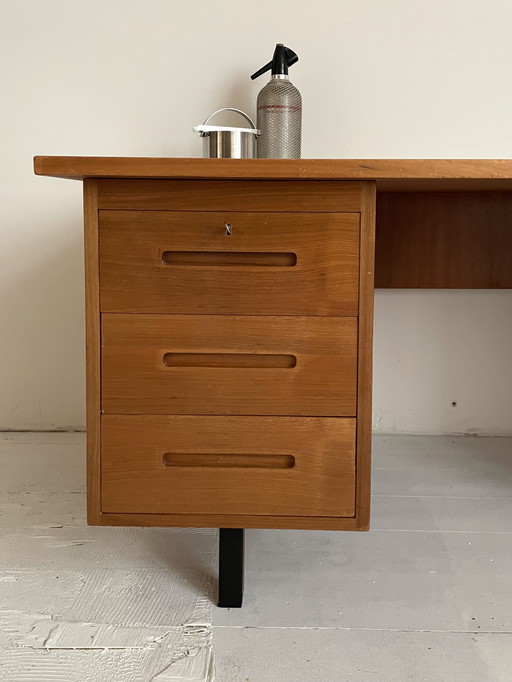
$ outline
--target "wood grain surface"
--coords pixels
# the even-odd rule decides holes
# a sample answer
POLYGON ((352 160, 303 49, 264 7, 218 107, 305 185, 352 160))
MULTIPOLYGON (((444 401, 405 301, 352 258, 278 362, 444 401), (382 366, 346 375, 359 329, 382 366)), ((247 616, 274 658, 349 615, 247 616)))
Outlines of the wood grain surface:
POLYGON ((358 315, 359 242, 359 214, 265 213, 142 211, 119 211, 100 211, 101 308, 107 312, 310 315, 358 315), (240 259, 227 264, 226 254, 240 259), (226 236, 226 224, 231 225, 232 236, 226 236), (261 264, 263 253, 272 264, 261 264), (221 264, 212 260, 220 253, 221 264), (256 260, 251 261, 251 254, 256 254, 256 260), (192 264, 190 253, 196 254, 192 264))
POLYGON ((168 513, 226 514, 332 516, 354 516, 355 420, 319 418, 218 417, 177 416, 171 417, 105 415, 102 419, 102 507, 105 512, 118 513, 126 512, 151 514, 168 513), (235 461, 229 466, 216 466, 215 461, 224 454, 250 457, 257 454, 277 458, 292 457, 295 465, 284 467, 238 466, 235 461), (166 466, 163 461, 173 453, 180 453, 180 466, 166 466), (197 466, 197 454, 212 456, 212 461, 202 466, 197 466), (186 464, 186 453, 191 455, 192 467, 186 464))
POLYGON ((165 210, 198 211, 264 211, 287 212, 292 211, 325 212, 344 211, 351 212, 360 210, 361 185, 357 182, 326 181, 311 183, 305 183, 290 181, 273 181, 269 179, 260 181, 234 180, 169 180, 165 179, 149 180, 140 179, 132 180, 124 179, 109 180, 105 179, 98 182, 98 200, 100 209, 165 210))
POLYGON ((357 318, 329 317, 227 316, 102 314, 102 405, 104 413, 131 414, 207 414, 348 416, 356 416, 357 344, 357 318), (257 358, 260 354, 293 356, 297 362, 281 366, 260 367, 257 358), (170 366, 164 359, 168 353, 189 354, 189 361, 185 366, 170 366), (256 358, 253 367, 234 367, 230 361, 232 354, 245 355, 256 358), (227 354, 224 366, 212 366, 204 362, 204 354, 227 354), (195 365, 191 363, 190 356, 198 353, 195 365))
POLYGON ((114 178, 244 179, 317 180, 362 180, 377 181, 377 190, 397 189, 402 191, 408 187, 430 190, 465 189, 512 189, 512 160, 508 159, 270 159, 233 159, 106 157, 37 156, 34 160, 35 174, 80 179, 87 177, 114 178))
POLYGON ((512 192, 480 192, 396 193, 379 193, 377 205, 376 288, 512 288, 512 192))

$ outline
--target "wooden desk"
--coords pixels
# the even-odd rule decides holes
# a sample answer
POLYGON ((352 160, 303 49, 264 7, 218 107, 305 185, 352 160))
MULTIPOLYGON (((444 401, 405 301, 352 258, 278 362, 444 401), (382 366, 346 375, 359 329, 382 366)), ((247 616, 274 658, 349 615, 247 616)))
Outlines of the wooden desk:
POLYGON ((194 526, 367 530, 370 516, 371 373, 375 227, 376 231, 375 285, 379 287, 454 288, 512 288, 512 161, 330 160, 245 160, 35 157, 36 174, 84 180, 87 344, 88 521, 95 525, 194 526))

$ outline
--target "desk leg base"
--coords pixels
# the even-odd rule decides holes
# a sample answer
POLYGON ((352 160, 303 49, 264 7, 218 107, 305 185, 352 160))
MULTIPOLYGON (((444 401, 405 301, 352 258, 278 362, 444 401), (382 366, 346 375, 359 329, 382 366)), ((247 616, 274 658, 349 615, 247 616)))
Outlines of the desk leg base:
POLYGON ((225 608, 238 608, 242 606, 244 577, 244 529, 220 529, 219 534, 219 585, 218 606, 225 608))

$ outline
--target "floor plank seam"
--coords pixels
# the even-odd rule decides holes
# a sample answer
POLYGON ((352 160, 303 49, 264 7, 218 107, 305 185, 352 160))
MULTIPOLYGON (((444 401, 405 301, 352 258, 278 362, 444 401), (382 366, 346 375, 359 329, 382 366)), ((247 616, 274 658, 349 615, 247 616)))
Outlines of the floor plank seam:
POLYGON ((354 632, 373 632, 406 633, 446 634, 477 635, 512 635, 512 630, 481 630, 429 629, 378 628, 337 627, 321 626, 294 626, 290 625, 284 626, 264 626, 226 625, 217 625, 213 624, 213 629, 262 630, 284 630, 289 631, 293 630, 310 631, 354 632))
POLYGON ((378 494, 374 493, 371 498, 388 498, 392 499, 396 498, 401 499, 434 499, 467 500, 512 500, 512 496, 458 496, 436 495, 408 495, 386 494, 378 494))
POLYGON ((491 535, 498 535, 502 534, 507 535, 512 533, 512 530, 487 530, 483 531, 479 530, 461 530, 439 529, 397 529, 377 528, 373 527, 370 532, 376 533, 379 532, 389 532, 412 533, 424 533, 435 534, 439 533, 456 534, 467 534, 474 535, 478 534, 491 535))

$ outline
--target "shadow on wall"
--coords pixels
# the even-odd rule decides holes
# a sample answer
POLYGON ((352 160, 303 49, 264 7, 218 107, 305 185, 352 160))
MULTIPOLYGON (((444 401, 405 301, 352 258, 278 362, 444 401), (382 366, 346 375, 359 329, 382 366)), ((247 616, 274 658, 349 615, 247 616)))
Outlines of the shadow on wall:
POLYGON ((82 226, 77 223, 76 214, 65 216, 56 207, 55 212, 58 222, 53 222, 53 216, 48 230, 42 218, 33 228, 29 242, 16 249, 20 254, 19 262, 11 264, 14 274, 1 289, 0 300, 3 333, 0 342, 4 364, 0 397, 0 430, 83 430, 85 422, 85 363, 83 257, 82 226))

